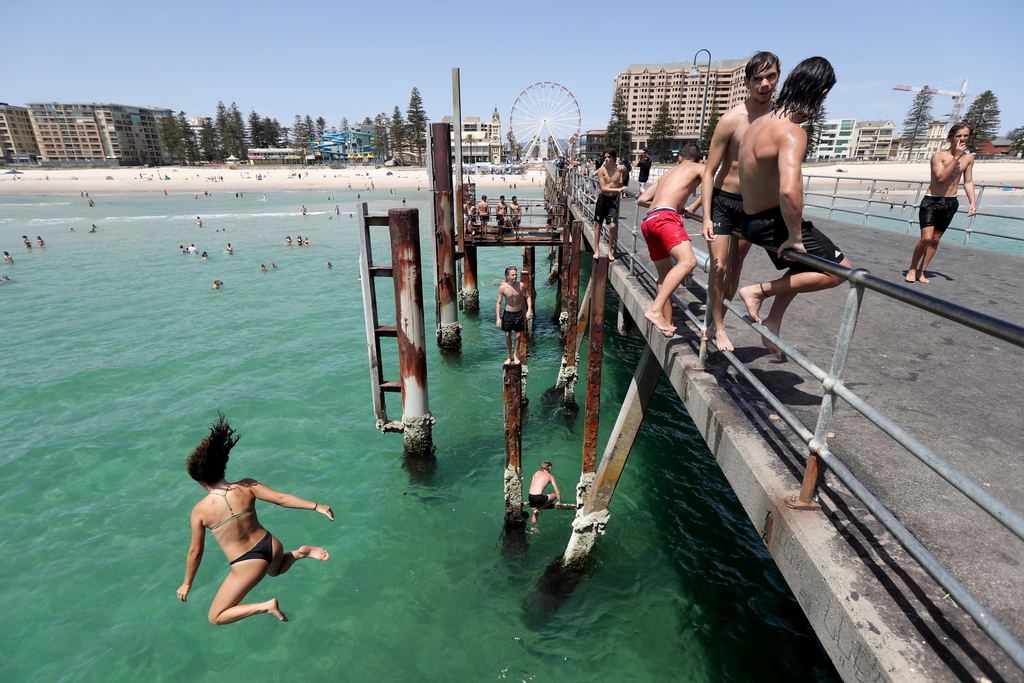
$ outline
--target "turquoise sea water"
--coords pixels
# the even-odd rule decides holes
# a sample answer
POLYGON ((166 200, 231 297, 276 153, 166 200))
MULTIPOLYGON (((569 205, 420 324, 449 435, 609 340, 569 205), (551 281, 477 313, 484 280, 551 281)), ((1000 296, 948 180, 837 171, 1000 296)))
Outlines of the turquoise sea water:
MULTIPOLYGON (((94 208, 78 197, 0 196, 0 248, 14 255, 15 265, 0 267, 14 282, 0 284, 3 338, 0 428, 0 640, 6 681, 272 681, 289 679, 419 681, 817 681, 839 679, 672 389, 663 380, 612 503, 609 533, 599 540, 580 587, 560 601, 537 592, 536 582, 570 537, 571 512, 546 512, 524 546, 502 541, 502 335, 490 314, 502 269, 521 260, 517 249, 480 250, 482 314, 462 317, 464 351, 444 357, 428 342, 430 397, 438 464, 432 474, 403 470, 401 435, 382 435, 374 428, 357 269, 354 192, 219 193, 197 199, 190 194, 93 194, 94 208), (327 547, 330 562, 300 562, 285 576, 266 579, 249 594, 252 601, 277 597, 291 623, 260 615, 226 627, 209 626, 205 615, 228 566, 211 536, 188 604, 175 599, 184 572, 189 510, 204 493, 186 474, 183 461, 223 410, 242 436, 228 467, 228 478, 254 477, 274 488, 333 505, 338 519, 259 504, 260 519, 289 549, 305 543, 327 547), (284 236, 309 236, 311 247, 285 247, 284 236), (46 239, 46 249, 22 247, 22 234, 46 239), (177 251, 192 243, 210 254, 207 261, 177 251), (335 203, 347 211, 330 219, 335 203)), ((582 419, 572 425, 546 390, 555 383, 559 353, 551 287, 541 286, 523 441, 526 470, 549 458, 567 500, 579 475, 582 419)), ((642 347, 608 328, 602 402, 602 448, 642 347)), ((428 234, 428 192, 403 193, 421 212, 421 234, 428 234)), ((400 197, 372 192, 371 213, 400 206, 400 197)), ((398 395, 389 395, 391 416, 401 413, 398 395)), ((389 355, 385 374, 397 379, 397 363, 389 355)))

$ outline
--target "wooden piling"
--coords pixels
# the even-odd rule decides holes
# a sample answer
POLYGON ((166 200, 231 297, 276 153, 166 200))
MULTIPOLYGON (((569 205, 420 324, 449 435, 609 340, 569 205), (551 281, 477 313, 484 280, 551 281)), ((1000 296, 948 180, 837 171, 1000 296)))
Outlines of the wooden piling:
POLYGON ((505 495, 505 524, 525 524, 525 516, 523 509, 522 460, 521 456, 522 440, 522 365, 506 363, 503 367, 505 445, 504 491, 505 495))
POLYGON ((438 345, 445 350, 461 350, 461 326, 458 320, 458 299, 455 260, 456 249, 453 198, 451 146, 451 124, 445 123, 430 124, 430 185, 433 196, 434 240, 435 248, 436 301, 439 319, 436 332, 438 345))
POLYGON ((582 460, 582 473, 580 483, 577 488, 578 500, 585 501, 594 476, 598 435, 601 379, 603 356, 604 328, 604 315, 608 270, 608 255, 595 256, 593 269, 590 308, 588 360, 582 460))

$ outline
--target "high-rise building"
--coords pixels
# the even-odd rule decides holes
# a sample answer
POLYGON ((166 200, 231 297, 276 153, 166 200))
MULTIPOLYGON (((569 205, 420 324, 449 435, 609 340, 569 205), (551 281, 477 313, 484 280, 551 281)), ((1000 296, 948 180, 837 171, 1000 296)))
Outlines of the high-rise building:
MULTIPOLYGON (((462 127, 462 147, 463 163, 483 163, 502 164, 504 145, 502 140, 500 115, 495 108, 490 122, 481 121, 479 117, 468 116, 463 118, 462 127)), ((452 116, 444 116, 441 122, 452 123, 452 116)))
POLYGON ((635 159, 639 150, 646 148, 651 128, 663 102, 668 102, 670 116, 675 126, 675 140, 679 145, 700 140, 702 115, 705 125, 714 110, 723 115, 729 109, 745 100, 749 93, 744 82, 744 70, 749 58, 738 60, 726 60, 710 63, 710 76, 707 62, 690 62, 659 64, 632 64, 615 78, 615 89, 621 88, 625 97, 632 134, 631 158, 635 159), (707 87, 707 105, 704 109, 706 83, 707 87))
POLYGON ((854 144, 854 151, 852 156, 863 161, 875 162, 887 160, 892 143, 895 126, 894 122, 890 120, 872 120, 856 122, 856 134, 854 144))
POLYGON ((168 164, 172 161, 161 145, 159 120, 173 116, 170 109, 138 107, 116 104, 42 102, 27 104, 42 161, 47 164, 72 166, 83 165, 121 165, 168 164))
POLYGON ((0 162, 25 164, 34 163, 39 155, 39 149, 32 128, 29 111, 26 107, 11 106, 6 103, 0 102, 0 162))
POLYGON ((820 136, 815 156, 820 159, 841 159, 852 158, 857 134, 856 119, 850 118, 825 120, 822 124, 820 136))

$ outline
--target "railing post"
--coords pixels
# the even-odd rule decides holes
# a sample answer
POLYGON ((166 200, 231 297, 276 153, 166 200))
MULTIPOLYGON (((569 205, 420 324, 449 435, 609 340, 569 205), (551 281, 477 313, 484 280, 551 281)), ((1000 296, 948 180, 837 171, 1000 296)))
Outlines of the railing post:
POLYGON ((828 218, 832 218, 836 200, 838 194, 838 190, 840 179, 836 177, 835 184, 831 199, 828 218))
POLYGON ((455 274, 455 224, 452 198, 451 123, 434 123, 429 126, 430 135, 429 144, 431 166, 430 185, 433 197, 434 237, 437 305, 440 319, 436 333, 439 346, 447 350, 461 350, 461 326, 458 320, 458 305, 457 282, 455 274))
POLYGON ((864 219, 863 217, 862 225, 866 225, 866 222, 869 215, 871 206, 875 192, 877 180, 872 180, 872 183, 870 187, 868 200, 865 206, 864 219))
POLYGON ((850 272, 850 286, 836 343, 829 375, 823 383, 824 393, 814 434, 809 444, 810 451, 799 495, 786 500, 789 506, 798 509, 819 509, 820 507, 814 500, 819 477, 820 459, 818 453, 827 446, 828 434, 836 400, 835 387, 842 384, 845 365, 852 342, 863 297, 864 289, 856 280, 869 272, 861 267, 850 272))
POLYGON ((919 181, 915 196, 913 205, 911 208, 911 215, 908 219, 907 233, 909 234, 913 226, 915 213, 919 209, 921 193, 923 188, 923 183, 919 181))
POLYGON ((433 452, 432 431, 434 419, 429 411, 421 257, 419 236, 418 209, 391 209, 388 213, 391 236, 393 277, 395 290, 396 322, 402 397, 405 450, 407 455, 429 455, 433 452))
MULTIPOLYGON (((969 224, 965 232, 964 245, 968 243, 973 229, 973 225, 977 214, 970 216, 969 224)), ((985 189, 984 185, 978 191, 976 197, 976 206, 980 207, 983 194, 984 194, 985 189)))

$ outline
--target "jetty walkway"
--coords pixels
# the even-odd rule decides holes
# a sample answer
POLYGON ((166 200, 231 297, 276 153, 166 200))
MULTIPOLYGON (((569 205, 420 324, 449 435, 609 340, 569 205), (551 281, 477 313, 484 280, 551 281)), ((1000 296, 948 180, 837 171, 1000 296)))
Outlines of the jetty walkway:
MULTIPOLYGON (((726 321, 741 371, 711 345, 704 370, 697 367, 701 343, 699 327, 676 311, 677 334, 668 340, 642 316, 654 297, 653 267, 642 238, 631 234, 635 208, 632 199, 623 199, 616 255, 608 274, 625 312, 656 356, 843 678, 849 681, 1024 681, 1024 671, 976 623, 994 617, 1018 645, 1024 638, 1024 542, 844 401, 836 401, 826 444, 835 461, 825 461, 816 498, 821 510, 795 509, 788 504, 799 491, 808 459, 808 440, 822 410, 823 384, 792 359, 778 361, 763 347, 760 336, 737 315, 739 299, 726 321), (973 619, 886 528, 874 513, 837 477, 837 469, 846 468, 983 607, 973 619), (752 388, 751 378, 764 384, 779 401, 774 405, 752 388), (790 427, 786 411, 806 426, 803 438, 790 427)), ((961 487, 991 495, 1013 514, 1024 515, 1024 350, 1019 346, 865 288, 841 383, 971 481, 961 487)), ((1024 258, 943 242, 928 272, 932 284, 906 284, 903 279, 917 236, 817 218, 813 222, 833 239, 854 265, 879 278, 983 313, 1012 328, 1022 322, 1019 288, 1024 281, 1024 258)), ((851 285, 826 291, 799 295, 788 311, 780 337, 828 374, 851 285)), ((589 189, 576 187, 565 200, 571 219, 580 221, 591 250, 596 246, 589 189)), ((754 247, 745 261, 740 285, 775 279, 779 275, 761 248, 754 247)), ((698 283, 686 283, 676 301, 703 320, 705 291, 698 283)), ((705 247, 698 222, 686 221, 701 263, 705 247)), ((695 279, 708 278, 698 265, 695 279)), ((594 182, 576 175, 572 183, 594 182)))

